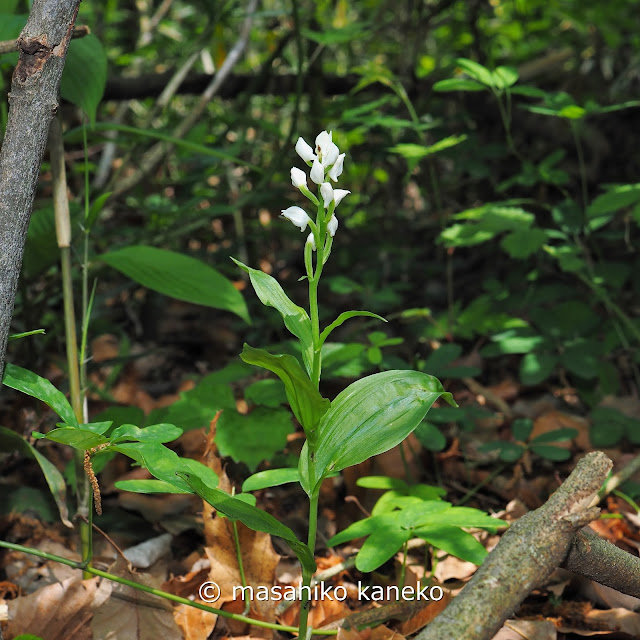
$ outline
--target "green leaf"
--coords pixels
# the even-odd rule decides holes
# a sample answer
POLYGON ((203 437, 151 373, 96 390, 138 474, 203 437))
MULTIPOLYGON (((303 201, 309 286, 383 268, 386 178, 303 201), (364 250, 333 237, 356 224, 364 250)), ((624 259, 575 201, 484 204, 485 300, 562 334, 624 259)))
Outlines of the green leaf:
POLYGON ((287 402, 286 392, 282 382, 275 379, 264 379, 256 382, 248 386, 244 392, 244 397, 247 402, 251 404, 264 406, 272 408, 276 408, 287 402))
POLYGON ((487 550, 472 535, 457 528, 440 525, 429 525, 429 526, 414 530, 414 534, 423 539, 433 546, 463 560, 479 565, 482 563, 487 555, 487 550))
POLYGON ((404 480, 398 478, 394 478, 386 476, 368 476, 357 479, 356 485, 360 487, 383 490, 391 490, 402 491, 405 495, 408 494, 409 486, 404 480))
POLYGON ((159 493, 184 494, 185 492, 174 485, 164 481, 155 479, 140 479, 138 480, 131 480, 115 481, 114 486, 118 489, 136 493, 150 494, 159 493))
POLYGON ((270 469, 256 473, 245 480, 242 486, 242 492, 249 492, 295 482, 299 482, 300 478, 298 468, 281 468, 279 469, 270 469))
POLYGON ((437 452, 444 450, 446 446, 446 438, 438 428, 429 421, 425 420, 419 424, 415 431, 415 436, 419 441, 427 450, 437 452))
MULTIPOLYGON (((334 547, 354 539, 367 536, 376 530, 384 521, 385 514, 370 517, 354 522, 345 529, 332 537, 327 542, 328 547, 334 547)), ((395 515, 392 520, 396 523, 395 515)))
POLYGON ((394 556, 412 536, 411 529, 403 529, 398 526, 394 513, 379 517, 376 528, 367 539, 362 546, 356 557, 356 568, 363 572, 372 572, 394 556))
POLYGON ((531 444, 530 448, 532 452, 541 457, 553 461, 567 461, 571 456, 571 450, 550 445, 531 444))
POLYGON ((84 225, 85 231, 90 231, 92 228, 97 218, 102 210, 107 199, 111 196, 111 192, 107 192, 100 195, 92 202, 85 220, 84 225))
POLYGON ((216 270, 202 262, 191 257, 174 252, 147 246, 133 246, 103 254, 100 259, 142 285, 160 293, 177 299, 214 308, 230 311, 250 324, 250 320, 244 300, 233 284, 216 270))
POLYGON ((73 410, 63 393, 53 386, 51 382, 46 379, 39 376, 33 372, 10 363, 6 363, 2 381, 4 385, 36 398, 42 401, 46 404, 65 422, 72 425, 77 426, 78 422, 73 410))
POLYGON ((280 355, 273 355, 264 350, 251 347, 245 343, 241 357, 244 362, 265 368, 276 374, 284 384, 288 401, 295 416, 304 428, 307 437, 312 447, 315 443, 316 437, 316 428, 320 420, 329 408, 330 404, 329 400, 322 397, 307 375, 300 366, 296 358, 288 354, 280 355))
POLYGON ((433 86, 433 90, 439 92, 457 91, 476 92, 485 90, 485 86, 482 84, 474 80, 462 78, 450 78, 452 79, 447 79, 436 82, 433 86))
POLYGON ((106 84, 107 74, 107 59, 106 54, 99 39, 91 34, 81 38, 71 40, 60 85, 60 93, 62 97, 82 109, 87 115, 92 125, 95 124, 97 108, 102 98, 106 84))
POLYGON ((501 241, 501 246, 512 258, 521 259, 527 258, 542 248, 548 239, 547 233, 543 229, 537 228, 532 228, 513 231, 506 235, 501 241))
POLYGON ((271 409, 264 407, 259 407, 245 415, 232 411, 224 411, 218 420, 215 440, 220 453, 224 456, 229 456, 238 462, 244 462, 252 472, 260 463, 273 457, 275 453, 284 449, 287 443, 287 436, 294 431, 290 412, 284 408, 278 409, 271 409))
POLYGON ((274 278, 263 272, 249 267, 233 258, 232 259, 237 265, 249 274, 252 285, 261 302, 265 305, 277 309, 281 315, 287 329, 300 340, 304 364, 308 374, 311 374, 313 359, 313 344, 311 322, 307 313, 304 309, 294 304, 288 297, 280 285, 274 278))
POLYGON ((130 440, 141 441, 153 441, 161 443, 173 441, 182 435, 183 430, 172 424, 161 423, 142 428, 129 424, 124 424, 116 428, 110 436, 111 442, 115 443, 118 441, 130 440))
POLYGON ((510 463, 515 462, 523 455, 526 450, 524 446, 510 441, 498 440, 500 441, 490 442, 479 447, 479 451, 484 452, 499 451, 499 456, 500 460, 510 463))
POLYGON ((195 460, 187 458, 181 458, 173 451, 159 442, 145 442, 125 443, 111 446, 110 449, 127 455, 144 467, 156 478, 173 486, 182 493, 193 493, 192 488, 175 474, 180 470, 198 476, 203 484, 215 488, 218 483, 217 475, 209 468, 195 460))
POLYGON ((520 379, 524 385, 536 385, 547 379, 552 373, 559 359, 553 354, 542 352, 532 352, 525 355, 520 364, 520 379))
POLYGON ((456 61, 457 65, 463 69, 469 76, 481 83, 489 87, 495 86, 494 76, 491 71, 482 65, 472 60, 464 58, 458 58, 456 61))
POLYGON ((450 393, 445 392, 440 382, 434 377, 415 371, 393 370, 372 375, 355 382, 337 396, 318 425, 317 449, 313 463, 309 465, 312 487, 314 491, 327 473, 357 464, 394 447, 406 438, 424 418, 433 403, 441 397, 451 405, 456 406, 450 393))
POLYGON ((504 89, 510 87, 516 83, 519 77, 517 69, 507 66, 499 66, 492 72, 493 85, 500 89, 504 89))
POLYGON ((59 470, 46 458, 22 437, 13 431, 0 425, 0 451, 7 452, 14 450, 19 451, 23 454, 34 458, 40 466, 59 511, 61 521, 68 527, 73 527, 72 523, 68 520, 68 510, 66 502, 66 487, 64 479, 59 470))
POLYGON ((233 520, 239 520, 252 530, 259 531, 283 538, 296 554, 305 570, 315 572, 316 566, 313 554, 307 545, 298 540, 292 530, 281 523, 275 518, 266 512, 227 494, 221 490, 208 487, 196 476, 183 472, 178 472, 179 477, 186 483, 202 498, 217 510, 233 520))
POLYGON ((348 311, 340 314, 337 319, 325 328, 320 335, 320 345, 322 345, 333 330, 343 324, 347 320, 354 317, 373 317, 387 323, 386 319, 374 313, 366 311, 348 311))
POLYGON ((515 420, 512 425, 512 431, 514 438, 518 441, 522 442, 526 442, 530 435, 533 427, 533 420, 526 418, 520 418, 515 420))
POLYGON ((553 430, 539 435, 531 441, 530 445, 557 442, 569 441, 577 437, 579 434, 578 430, 573 428, 561 428, 559 429, 553 430))
POLYGON ((589 206, 587 211, 589 219, 616 212, 624 208, 636 205, 640 200, 640 182, 633 184, 609 185, 606 192, 595 199, 589 206))
POLYGON ((418 160, 448 148, 458 145, 467 139, 466 135, 450 136, 428 146, 409 143, 403 143, 395 145, 389 149, 390 152, 399 154, 408 160, 418 160))
POLYGON ((45 435, 34 432, 33 435, 38 438, 45 438, 52 441, 67 445, 82 451, 110 442, 107 438, 90 430, 83 429, 78 427, 60 427, 52 430, 45 435))

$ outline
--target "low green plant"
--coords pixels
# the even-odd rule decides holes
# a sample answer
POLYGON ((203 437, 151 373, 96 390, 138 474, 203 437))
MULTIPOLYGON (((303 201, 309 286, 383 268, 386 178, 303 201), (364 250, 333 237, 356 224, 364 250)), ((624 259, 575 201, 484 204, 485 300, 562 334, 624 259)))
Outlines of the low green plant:
MULTIPOLYGON (((351 384, 332 401, 322 396, 319 389, 322 367, 322 348, 332 331, 349 319, 358 316, 383 319, 375 313, 364 311, 345 311, 323 329, 319 326, 318 289, 323 268, 329 257, 338 226, 335 208, 350 192, 332 187, 342 173, 345 154, 341 155, 329 132, 318 134, 313 149, 300 138, 295 149, 310 169, 310 178, 318 187, 317 197, 308 189, 306 172, 294 167, 291 171, 292 184, 316 207, 315 221, 298 205, 283 210, 283 216, 302 230, 310 228, 304 247, 304 261, 309 291, 309 312, 293 303, 274 277, 235 261, 247 273, 261 302, 279 311, 286 327, 299 342, 301 361, 291 354, 275 354, 245 344, 241 357, 245 363, 258 366, 275 373, 283 383, 287 400, 306 437, 297 468, 267 470, 245 483, 244 490, 298 481, 309 498, 309 530, 306 542, 299 540, 293 531, 266 512, 254 506, 252 496, 246 494, 230 495, 217 488, 218 479, 212 470, 193 460, 181 458, 164 444, 180 436, 183 430, 166 421, 141 427, 126 423, 114 427, 112 420, 82 423, 64 395, 48 381, 16 365, 7 365, 3 383, 46 402, 62 419, 56 428, 46 434, 34 432, 34 437, 68 445, 84 454, 84 466, 93 486, 96 509, 100 511, 100 493, 90 459, 95 454, 122 453, 148 469, 155 479, 120 482, 119 488, 142 492, 196 493, 222 514, 255 530, 281 537, 289 544, 302 565, 303 587, 308 587, 316 567, 314 557, 320 487, 323 481, 345 468, 362 462, 397 445, 419 425, 435 401, 441 398, 453 406, 455 402, 436 378, 420 371, 390 370, 368 376, 351 384)), ((299 634, 306 639, 309 589, 303 589, 299 634)), ((374 362, 381 346, 395 343, 383 334, 373 334, 372 345, 374 362)), ((197 409, 197 394, 189 392, 181 400, 185 408, 191 404, 191 393, 197 409)), ((103 574, 89 567, 90 555, 82 565, 91 573, 103 574)), ((2 541, 4 547, 25 549, 2 541)))
POLYGON ((533 421, 526 418, 521 418, 513 421, 511 427, 514 440, 498 440, 482 445, 479 451, 488 452, 497 451, 499 459, 504 462, 513 463, 517 461, 528 451, 542 458, 555 462, 566 461, 571 457, 571 450, 557 444, 569 441, 578 436, 578 430, 571 428, 556 429, 530 438, 533 427, 533 421))
MULTIPOLYGON (((379 499, 372 510, 371 516, 356 522, 331 538, 327 543, 333 547, 356 538, 367 537, 356 557, 355 567, 364 572, 371 572, 378 568, 402 549, 406 550, 408 542, 413 538, 421 538, 431 547, 476 564, 481 564, 487 554, 486 548, 464 529, 475 528, 494 532, 507 524, 479 510, 468 507, 457 507, 442 499, 444 491, 438 487, 426 485, 409 485, 402 480, 384 477, 369 477, 357 480, 359 486, 376 489, 388 489, 379 499)), ((400 585, 404 582, 401 576, 400 585)))

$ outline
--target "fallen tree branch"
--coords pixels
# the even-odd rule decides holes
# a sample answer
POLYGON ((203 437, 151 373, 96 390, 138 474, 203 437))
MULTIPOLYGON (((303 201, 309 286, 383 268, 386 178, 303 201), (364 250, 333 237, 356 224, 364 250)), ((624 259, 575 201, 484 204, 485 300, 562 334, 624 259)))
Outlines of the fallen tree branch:
POLYGON ((582 458, 569 477, 542 507, 525 515, 512 525, 502 537, 499 543, 463 590, 440 615, 417 636, 417 640, 441 640, 445 638, 463 638, 467 640, 487 640, 492 637, 531 591, 546 580, 551 573, 563 562, 573 541, 575 532, 585 526, 599 515, 599 508, 589 506, 600 489, 612 465, 611 461, 602 452, 593 452, 582 458))

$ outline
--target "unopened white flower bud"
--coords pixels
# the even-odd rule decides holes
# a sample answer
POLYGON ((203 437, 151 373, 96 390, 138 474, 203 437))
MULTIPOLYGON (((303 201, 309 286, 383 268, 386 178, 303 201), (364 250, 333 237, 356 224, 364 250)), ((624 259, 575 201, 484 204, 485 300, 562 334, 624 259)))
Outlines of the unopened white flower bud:
POLYGON ((316 251, 316 247, 315 240, 313 232, 310 232, 308 236, 305 244, 309 245, 310 244, 312 248, 312 250, 316 251))
POLYGON ((296 188, 307 187, 307 178, 305 172, 295 167, 293 167, 290 172, 291 178, 292 183, 296 188))
POLYGON ((333 215, 327 225, 327 228, 329 232, 332 237, 335 236, 338 226, 338 221, 337 216, 333 215))
POLYGON ((329 171, 328 175, 333 181, 337 181, 339 177, 343 171, 343 166, 345 154, 344 153, 339 155, 335 163, 329 171))
POLYGON ((310 172, 310 176, 313 182, 317 184, 322 184, 324 180, 324 169, 321 163, 317 159, 313 161, 313 165, 310 172))

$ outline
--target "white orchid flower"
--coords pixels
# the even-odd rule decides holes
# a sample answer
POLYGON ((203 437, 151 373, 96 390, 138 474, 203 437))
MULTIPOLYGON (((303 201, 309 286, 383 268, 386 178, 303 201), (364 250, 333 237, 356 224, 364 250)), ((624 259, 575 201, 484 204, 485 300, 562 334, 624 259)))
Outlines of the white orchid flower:
POLYGON ((330 204, 334 199, 334 190, 329 182, 323 182, 320 187, 321 195, 323 199, 325 209, 328 209, 330 204))
POLYGON ((322 184, 324 181, 324 168, 319 160, 315 159, 313 165, 310 172, 310 176, 313 182, 317 184, 322 184))
POLYGON ((305 172, 295 167, 293 167, 290 172, 291 178, 292 183, 296 188, 307 187, 307 177, 305 172))
POLYGON ((312 147, 306 143, 306 141, 300 136, 297 141, 295 146, 295 150, 302 159, 306 162, 312 162, 317 159, 312 147))
POLYGON ((335 163, 339 156, 339 149, 336 144, 330 143, 324 151, 323 155, 321 159, 322 165, 326 168, 330 167, 335 163))
POLYGON ((331 237, 335 236, 338 226, 338 220, 337 218, 334 214, 329 221, 327 225, 327 228, 331 236, 331 237))
POLYGON ((291 221, 295 226, 299 227, 303 232, 311 220, 307 213, 299 206, 292 206, 283 211, 282 209, 281 215, 291 221))
POLYGON ((344 153, 339 155, 336 161, 329 171, 327 176, 336 182, 343 171, 343 166, 345 154, 344 153))
POLYGON ((337 207, 338 205, 345 196, 351 193, 349 190, 338 189, 334 189, 336 190, 333 190, 333 195, 335 202, 335 206, 337 207))
POLYGON ((317 157, 322 161, 322 159, 327 152, 329 147, 332 143, 332 132, 323 131, 316 137, 315 142, 315 152, 317 157))

